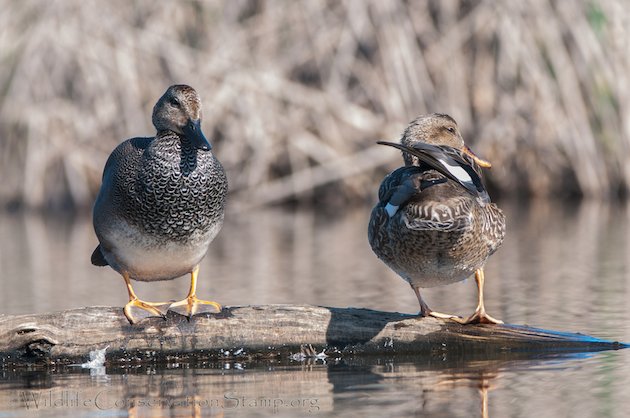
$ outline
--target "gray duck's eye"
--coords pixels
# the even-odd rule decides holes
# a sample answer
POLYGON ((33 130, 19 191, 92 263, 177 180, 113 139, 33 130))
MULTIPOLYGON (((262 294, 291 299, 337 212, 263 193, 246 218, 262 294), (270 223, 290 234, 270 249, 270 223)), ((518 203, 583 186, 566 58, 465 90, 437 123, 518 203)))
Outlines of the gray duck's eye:
POLYGON ((169 102, 173 107, 180 108, 181 105, 178 99, 174 98, 171 98, 169 102))

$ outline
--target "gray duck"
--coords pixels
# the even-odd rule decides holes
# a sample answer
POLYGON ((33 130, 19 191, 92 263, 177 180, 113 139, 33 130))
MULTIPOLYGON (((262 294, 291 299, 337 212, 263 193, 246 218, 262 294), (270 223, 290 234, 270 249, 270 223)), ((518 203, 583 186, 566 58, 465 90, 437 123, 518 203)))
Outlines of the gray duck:
POLYGON ((387 265, 410 284, 420 304, 420 315, 454 320, 462 324, 477 323, 503 323, 486 313, 483 294, 484 278, 484 264, 503 242, 506 229, 506 221, 503 212, 492 202, 481 180, 481 168, 490 168, 490 163, 478 157, 465 145, 457 124, 449 115, 435 113, 418 117, 405 130, 400 143, 378 142, 402 150, 405 165, 386 176, 379 188, 379 201, 372 210, 368 230, 368 239, 375 254, 387 265), (466 319, 453 315, 432 311, 421 297, 420 289, 462 281, 474 273, 478 289, 478 305, 474 313, 466 319))
POLYGON ((170 86, 154 107, 152 121, 157 131, 155 137, 139 137, 126 140, 116 147, 107 160, 102 177, 102 184, 93 209, 93 224, 99 243, 91 258, 93 264, 99 266, 109 265, 124 278, 130 299, 124 308, 124 313, 131 324, 145 318, 155 316, 163 317, 170 310, 190 317, 197 313, 220 312, 221 306, 215 302, 197 299, 196 288, 199 265, 210 244, 222 227, 228 184, 224 169, 211 150, 211 146, 201 130, 201 102, 196 90, 186 85, 170 86), (147 302, 139 299, 133 290, 130 279, 149 282, 172 279, 191 273, 190 289, 187 298, 177 302, 147 302))

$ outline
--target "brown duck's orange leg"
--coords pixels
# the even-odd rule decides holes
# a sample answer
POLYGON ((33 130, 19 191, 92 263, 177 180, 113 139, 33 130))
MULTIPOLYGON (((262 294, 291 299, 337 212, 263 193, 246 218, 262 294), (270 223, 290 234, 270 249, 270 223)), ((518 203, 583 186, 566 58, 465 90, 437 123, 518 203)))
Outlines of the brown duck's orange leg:
POLYGON ((477 284, 478 290, 478 305, 474 313, 468 318, 464 320, 453 318, 452 319, 462 324, 476 324, 480 323, 489 324, 503 324, 503 321, 494 318, 486 313, 484 303, 483 289, 485 280, 484 275, 483 268, 481 268, 476 270, 475 275, 475 279, 477 284))
POLYGON ((461 319, 460 317, 453 315, 449 314, 445 314, 433 311, 427 305, 422 298, 420 293, 419 288, 412 285, 411 286, 415 293, 417 298, 420 305, 420 311, 419 316, 424 317, 431 316, 442 319, 461 319))
POLYGON ((139 299, 134 292, 130 282, 129 273, 125 272, 122 274, 126 284, 129 296, 129 301, 125 306, 123 312, 131 324, 134 324, 145 318, 154 317, 161 317, 165 319, 170 303, 166 302, 166 303, 161 302, 159 303, 146 302, 139 299))
POLYGON ((196 288, 197 278, 199 270, 199 266, 198 265, 193 268, 191 275, 191 284, 188 296, 182 300, 171 304, 169 309, 172 311, 188 317, 189 318, 198 313, 217 313, 221 312, 222 306, 216 302, 201 300, 196 297, 196 288))

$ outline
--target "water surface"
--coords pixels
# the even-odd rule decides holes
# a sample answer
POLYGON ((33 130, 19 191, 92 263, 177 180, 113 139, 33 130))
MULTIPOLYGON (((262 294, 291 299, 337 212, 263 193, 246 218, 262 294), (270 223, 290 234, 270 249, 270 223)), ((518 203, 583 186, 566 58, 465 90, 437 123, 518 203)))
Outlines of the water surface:
MULTIPOLYGON (((74 416, 78 414, 97 416, 187 416, 197 414, 216 416, 394 416, 412 416, 581 417, 622 417, 630 410, 630 350, 551 359, 481 359, 473 361, 446 357, 439 362, 410 358, 383 358, 268 362, 264 363, 227 362, 194 369, 173 363, 166 368, 110 368, 102 370, 63 369, 53 373, 0 370, 0 416, 74 416)), ((584 333, 603 338, 630 342, 629 306, 629 213, 626 207, 590 203, 577 206, 555 206, 543 203, 527 207, 505 204, 509 231, 503 247, 490 259, 486 271, 486 305, 490 314, 511 323, 584 333)), ((198 295, 229 305, 281 303, 304 303, 341 307, 350 306, 410 313, 417 312, 417 303, 411 289, 372 255, 366 237, 367 209, 333 217, 310 213, 266 210, 230 216, 201 267, 198 295)), ((127 296, 122 279, 110 269, 93 267, 88 259, 96 243, 89 217, 68 220, 25 215, 4 215, 0 217, 0 313, 15 314, 52 311, 94 305, 123 306, 127 296)), ((475 307, 475 283, 470 281, 424 291, 425 299, 433 309, 467 316, 475 307)), ((137 283, 136 292, 147 300, 181 299, 188 290, 188 278, 154 284, 137 283)))

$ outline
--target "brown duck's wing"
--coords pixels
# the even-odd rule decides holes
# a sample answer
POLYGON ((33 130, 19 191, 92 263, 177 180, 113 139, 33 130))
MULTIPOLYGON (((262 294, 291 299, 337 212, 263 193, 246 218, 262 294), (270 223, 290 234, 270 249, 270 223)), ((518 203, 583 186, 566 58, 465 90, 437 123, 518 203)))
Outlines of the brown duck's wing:
POLYGON ((384 204, 390 204, 398 207, 403 205, 425 190, 435 185, 445 183, 447 179, 439 175, 427 173, 427 170, 420 167, 412 166, 407 166, 399 168, 387 175, 381 184, 379 190, 379 201, 384 204))
POLYGON ((401 184, 401 180, 404 173, 410 169, 413 169, 415 172, 420 170, 416 167, 400 167, 386 176, 381 183, 378 194, 379 202, 386 204, 388 203, 394 190, 401 184))
POLYGON ((437 146, 424 143, 416 143, 412 147, 396 143, 381 141, 376 142, 382 145, 392 146, 399 149, 418 158, 422 163, 430 168, 435 170, 457 183, 472 195, 479 198, 485 203, 490 202, 490 198, 483 184, 481 177, 480 169, 476 163, 470 158, 457 149, 446 146, 437 146))
POLYGON ((477 198, 463 191, 460 185, 447 179, 438 172, 415 166, 406 166, 397 169, 386 177, 381 184, 379 191, 379 203, 373 212, 373 217, 380 219, 375 223, 384 224, 390 217, 401 216, 406 227, 413 230, 465 231, 473 227, 476 219, 491 222, 495 218, 504 220, 502 213, 494 204, 480 205, 477 198), (500 216, 493 213, 491 211, 500 211, 500 216))
POLYGON ((494 204, 490 204, 478 209, 480 210, 482 219, 482 235, 488 244, 490 251, 490 255, 496 251, 501 245, 504 239, 506 232, 506 219, 503 211, 494 204))
POLYGON ((368 238, 370 243, 377 253, 381 253, 389 248, 384 243, 388 241, 386 226, 397 213, 399 208, 403 208, 410 201, 417 198, 423 191, 437 184, 445 183, 448 180, 436 172, 428 173, 419 167, 413 166, 406 166, 399 168, 387 175, 381 184, 379 190, 379 202, 373 209, 370 218, 368 229, 368 238))
POLYGON ((449 181, 439 173, 414 166, 405 166, 394 171, 384 179, 379 190, 379 198, 380 202, 376 209, 387 214, 386 218, 392 218, 400 211, 408 228, 416 230, 455 230, 468 228, 472 220, 471 213, 476 202, 475 198, 463 192, 458 184, 449 181))
MULTIPOLYGON (((457 231, 465 231, 471 229, 475 221, 475 209, 479 208, 475 199, 469 195, 464 193, 457 194, 448 194, 438 199, 434 199, 426 195, 419 199, 409 202, 404 208, 403 216, 407 228, 414 230, 457 231)), ((453 183, 449 183, 439 188, 441 192, 460 187, 453 183)))

